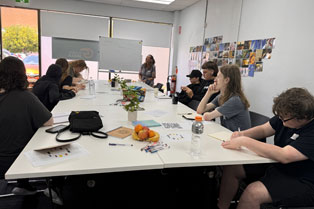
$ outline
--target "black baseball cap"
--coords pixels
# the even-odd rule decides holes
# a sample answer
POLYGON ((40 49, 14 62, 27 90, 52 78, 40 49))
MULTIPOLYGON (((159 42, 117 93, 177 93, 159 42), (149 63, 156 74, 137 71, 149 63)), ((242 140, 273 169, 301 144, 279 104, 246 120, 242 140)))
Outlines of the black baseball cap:
POLYGON ((202 77, 202 73, 198 70, 192 70, 190 74, 188 75, 185 76, 192 78, 195 77, 197 77, 201 78, 202 77))

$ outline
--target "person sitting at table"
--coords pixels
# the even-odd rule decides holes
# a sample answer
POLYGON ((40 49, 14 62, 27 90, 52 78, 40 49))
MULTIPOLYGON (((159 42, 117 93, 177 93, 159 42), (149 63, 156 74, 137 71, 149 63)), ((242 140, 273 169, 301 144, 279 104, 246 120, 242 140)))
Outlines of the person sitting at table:
POLYGON ((89 68, 87 66, 85 61, 83 60, 74 60, 76 61, 71 61, 69 62, 69 66, 67 71, 68 75, 72 77, 72 85, 74 85, 80 89, 77 90, 84 89, 85 89, 85 85, 81 83, 85 80, 84 79, 81 73, 83 70, 87 70, 88 72, 89 68))
MULTIPOLYGON (((199 87, 194 93, 193 100, 201 101, 202 99, 205 95, 210 85, 213 84, 219 70, 218 71, 218 67, 216 63, 211 61, 208 61, 202 65, 203 74, 203 78, 205 79, 202 79, 199 87)), ((218 92, 214 94, 209 98, 208 103, 212 101, 219 93, 220 92, 218 92)))
POLYGON ((242 90, 240 68, 236 65, 226 65, 221 67, 215 79, 215 83, 210 85, 205 95, 201 101, 197 109, 197 113, 202 114, 204 113, 203 118, 208 121, 221 116, 221 125, 227 128, 232 131, 235 131, 239 129, 245 130, 251 127, 250 115, 248 109, 250 105, 247 99, 242 90), (207 103, 211 96, 220 91, 220 93, 216 98, 209 103, 207 103))
MULTIPOLYGON (((4 179, 4 175, 14 161, 32 137, 39 127, 44 126, 51 126, 53 123, 52 115, 49 111, 39 100, 34 94, 27 90, 28 84, 25 67, 23 62, 19 59, 11 56, 3 59, 0 63, 0 125, 0 178, 4 179)), ((18 182, 17 187, 13 188, 12 193, 19 195, 29 195, 37 193, 29 184, 27 179, 20 179, 18 182)))
POLYGON ((46 75, 42 76, 34 85, 32 91, 46 107, 50 112, 60 100, 59 84, 62 72, 62 71, 60 66, 55 64, 51 64, 48 69, 46 75))
POLYGON ((198 70, 192 70, 192 72, 186 77, 189 77, 191 84, 190 84, 187 86, 183 86, 181 87, 182 91, 178 94, 178 101, 186 105, 191 101, 194 99, 194 93, 199 89, 201 81, 202 81, 202 73, 198 70))
POLYGON ((254 182, 247 186, 240 199, 237 209, 248 208, 252 209, 259 208, 262 203, 272 203, 275 205, 285 205, 291 207, 314 205, 314 101, 314 97, 305 88, 291 88, 281 93, 278 97, 274 98, 274 103, 272 109, 274 116, 267 123, 247 130, 233 133, 230 140, 222 143, 223 148, 238 150, 244 147, 263 157, 278 161, 279 163, 256 165, 244 165, 224 166, 218 205, 219 209, 225 209, 229 208, 230 202, 238 190, 239 180, 247 180, 247 183, 254 182), (274 136, 274 144, 263 143, 254 139, 264 138, 264 137, 274 136))

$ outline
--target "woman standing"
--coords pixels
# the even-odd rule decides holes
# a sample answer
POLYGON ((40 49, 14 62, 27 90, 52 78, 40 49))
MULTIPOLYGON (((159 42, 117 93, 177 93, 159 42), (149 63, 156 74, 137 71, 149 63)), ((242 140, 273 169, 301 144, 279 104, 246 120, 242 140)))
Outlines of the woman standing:
POLYGON ((205 95, 201 101, 197 109, 197 113, 201 114, 204 113, 204 120, 211 120, 218 117, 221 117, 221 124, 225 127, 232 131, 245 130, 250 128, 251 126, 250 118, 248 109, 250 105, 247 99, 242 90, 241 80, 241 76, 239 68, 237 65, 227 65, 222 67, 218 73, 216 78, 215 83, 210 85, 205 95), (220 91, 220 93, 214 100, 207 104, 207 102, 211 96, 220 91))
POLYGON ((152 55, 148 55, 144 64, 142 64, 139 74, 139 79, 143 82, 150 86, 153 86, 154 84, 154 80, 156 77, 156 70, 154 57, 152 55))

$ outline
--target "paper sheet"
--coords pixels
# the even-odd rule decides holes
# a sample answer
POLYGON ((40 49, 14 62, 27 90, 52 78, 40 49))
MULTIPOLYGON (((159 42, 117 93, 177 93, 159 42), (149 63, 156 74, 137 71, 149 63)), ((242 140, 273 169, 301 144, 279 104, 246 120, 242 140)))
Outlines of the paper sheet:
POLYGON ((153 110, 151 111, 146 111, 145 113, 151 116, 156 117, 161 117, 167 114, 167 112, 160 110, 153 110))
POLYGON ((53 116, 54 124, 68 122, 68 118, 70 114, 70 112, 66 112, 62 113, 54 113, 53 116))
POLYGON ((88 151, 79 144, 77 143, 72 143, 67 145, 46 149, 45 149, 37 151, 34 150, 30 151, 24 153, 28 159, 32 164, 35 167, 47 165, 55 163, 58 163, 66 160, 75 158, 83 156, 88 154, 88 151))
POLYGON ((222 131, 221 132, 211 133, 213 134, 208 134, 209 136, 218 140, 225 141, 231 140, 230 139, 230 138, 232 134, 232 132, 222 131))
POLYGON ((192 133, 186 133, 174 132, 170 132, 168 133, 162 133, 161 136, 161 140, 165 142, 175 142, 190 141, 192 137, 192 133))

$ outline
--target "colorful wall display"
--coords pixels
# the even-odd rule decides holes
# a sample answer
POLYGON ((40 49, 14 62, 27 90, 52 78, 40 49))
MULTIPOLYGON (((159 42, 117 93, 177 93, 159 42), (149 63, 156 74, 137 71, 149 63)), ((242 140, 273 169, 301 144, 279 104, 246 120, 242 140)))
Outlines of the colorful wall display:
POLYGON ((240 67, 241 75, 245 77, 248 76, 253 77, 255 72, 263 72, 263 59, 271 59, 272 50, 275 48, 275 38, 260 39, 254 40, 250 40, 234 42, 223 43, 223 36, 215 36, 217 37, 206 38, 203 46, 190 47, 190 53, 189 68, 190 72, 194 69, 201 69, 201 65, 206 62, 210 60, 216 62, 219 67, 229 64, 236 64, 240 67))

